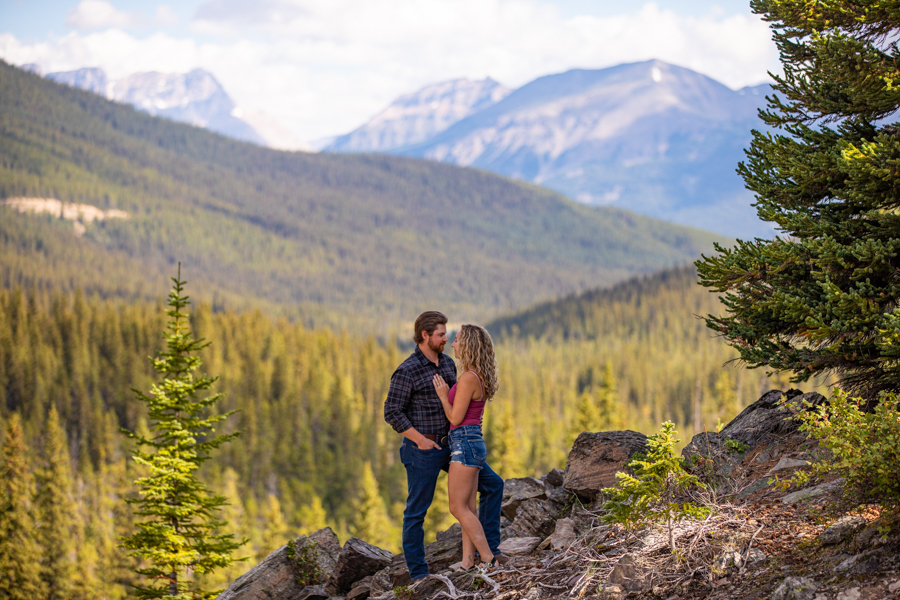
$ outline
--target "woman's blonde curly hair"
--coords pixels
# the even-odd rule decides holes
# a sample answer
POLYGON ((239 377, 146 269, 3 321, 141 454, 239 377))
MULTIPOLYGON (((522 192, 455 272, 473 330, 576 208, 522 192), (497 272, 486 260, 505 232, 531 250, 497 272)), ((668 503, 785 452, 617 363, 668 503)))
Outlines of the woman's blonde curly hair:
POLYGON ((472 369, 481 377, 484 388, 484 401, 491 400, 499 389, 499 380, 496 361, 492 339, 488 332, 481 326, 469 324, 463 324, 457 334, 456 339, 458 344, 456 350, 456 356, 459 362, 458 366, 460 375, 472 369))

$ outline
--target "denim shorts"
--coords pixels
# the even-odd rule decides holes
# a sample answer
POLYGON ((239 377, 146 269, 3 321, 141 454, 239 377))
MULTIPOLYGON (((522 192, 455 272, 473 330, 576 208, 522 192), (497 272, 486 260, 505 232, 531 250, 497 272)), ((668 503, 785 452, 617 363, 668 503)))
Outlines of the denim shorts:
POLYGON ((451 430, 449 435, 451 455, 450 460, 468 467, 473 467, 481 469, 485 466, 487 451, 480 425, 466 425, 451 430))

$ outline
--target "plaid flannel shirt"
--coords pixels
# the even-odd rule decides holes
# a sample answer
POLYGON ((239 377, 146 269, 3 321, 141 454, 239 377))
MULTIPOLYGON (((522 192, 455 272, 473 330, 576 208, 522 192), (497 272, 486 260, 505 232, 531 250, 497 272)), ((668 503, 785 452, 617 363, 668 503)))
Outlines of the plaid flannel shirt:
POLYGON ((412 427, 421 433, 433 434, 443 436, 448 434, 450 425, 433 385, 433 376, 439 373, 451 388, 457 381, 455 362, 448 356, 442 353, 438 355, 438 365, 427 359, 417 346, 415 351, 396 369, 392 377, 384 407, 384 419, 394 430, 401 433, 412 427))

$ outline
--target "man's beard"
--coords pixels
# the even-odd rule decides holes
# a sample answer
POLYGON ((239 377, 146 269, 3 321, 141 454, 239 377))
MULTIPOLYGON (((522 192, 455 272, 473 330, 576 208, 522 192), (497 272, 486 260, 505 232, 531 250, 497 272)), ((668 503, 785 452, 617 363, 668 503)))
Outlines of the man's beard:
POLYGON ((430 349, 436 353, 442 353, 443 348, 445 343, 441 342, 434 343, 430 340, 429 339, 428 344, 429 349, 430 349))

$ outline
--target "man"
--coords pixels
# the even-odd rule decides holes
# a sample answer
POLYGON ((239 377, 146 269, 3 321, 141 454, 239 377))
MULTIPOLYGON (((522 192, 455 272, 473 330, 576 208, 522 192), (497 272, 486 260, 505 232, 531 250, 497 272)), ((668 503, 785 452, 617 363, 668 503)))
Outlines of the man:
MULTIPOLYGON (((432 502, 438 476, 441 470, 448 470, 450 459, 450 448, 446 439, 450 426, 432 380, 439 373, 450 387, 457 382, 455 361, 442 353, 447 340, 447 318, 438 311, 426 311, 415 320, 413 341, 418 345, 414 352, 397 368, 392 377, 384 409, 385 419, 403 438, 399 454, 407 472, 408 496, 403 522, 402 545, 410 576, 414 580, 427 576, 429 572, 425 559, 423 522, 432 502)), ((500 513, 503 491, 503 481, 486 463, 479 476, 479 517, 490 549, 496 556, 501 556, 498 548, 500 541, 500 513)))

